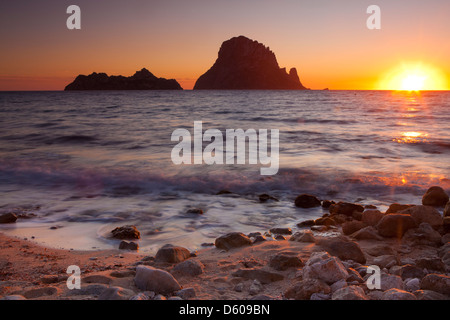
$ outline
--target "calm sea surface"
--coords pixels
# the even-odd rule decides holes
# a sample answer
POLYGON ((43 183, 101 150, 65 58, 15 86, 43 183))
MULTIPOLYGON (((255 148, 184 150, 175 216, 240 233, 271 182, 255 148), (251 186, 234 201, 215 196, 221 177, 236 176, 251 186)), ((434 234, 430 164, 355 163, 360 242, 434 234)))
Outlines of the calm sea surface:
POLYGON ((439 185, 450 191, 450 92, 405 93, 370 91, 114 91, 106 92, 0 92, 0 211, 15 210, 36 215, 29 219, 21 219, 15 224, 0 227, 12 234, 29 237, 35 236, 37 241, 58 247, 82 249, 117 247, 117 242, 106 237, 114 226, 134 223, 142 233, 140 244, 143 251, 154 251, 164 243, 180 244, 193 249, 201 248, 199 244, 213 242, 217 236, 230 231, 264 231, 274 226, 293 226, 300 221, 318 217, 323 214, 322 209, 297 209, 293 204, 296 194, 311 193, 322 199, 349 201, 375 205, 382 209, 393 202, 420 203, 422 194, 430 185, 439 185), (220 129, 279 129, 280 169, 275 176, 262 176, 258 165, 173 165, 170 153, 177 142, 171 142, 171 133, 179 127, 193 132, 194 121, 203 121, 203 130, 220 129), (257 196, 263 192, 278 198, 280 202, 260 203, 257 196), (200 216, 187 213, 190 208, 201 208, 205 213, 200 216), (229 190, 231 194, 215 195, 221 190, 229 190), (51 225, 60 228, 50 231, 51 225))

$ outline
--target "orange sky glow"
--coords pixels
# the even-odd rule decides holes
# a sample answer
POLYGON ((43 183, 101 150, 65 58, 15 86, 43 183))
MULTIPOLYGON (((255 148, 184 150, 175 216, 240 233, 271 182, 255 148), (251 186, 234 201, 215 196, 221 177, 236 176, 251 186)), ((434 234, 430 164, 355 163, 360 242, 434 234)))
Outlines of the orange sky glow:
POLYGON ((436 0, 426 1, 376 1, 381 10, 381 30, 370 30, 366 28, 367 8, 374 1, 356 0, 333 1, 329 0, 303 1, 298 0, 270 1, 216 1, 195 0, 189 1, 168 0, 162 1, 114 1, 102 2, 81 0, 72 2, 52 0, 33 2, 19 0, 1 2, 0 7, 0 38, 2 42, 0 53, 0 90, 61 90, 79 74, 89 74, 95 71, 127 76, 144 67, 159 77, 176 79, 184 89, 192 89, 197 78, 213 65, 222 42, 234 36, 243 35, 265 44, 276 54, 280 67, 296 67, 303 84, 310 89, 401 90, 450 90, 450 83, 450 2, 436 0), (80 6, 82 13, 82 30, 68 30, 66 26, 66 8, 74 3, 80 6))

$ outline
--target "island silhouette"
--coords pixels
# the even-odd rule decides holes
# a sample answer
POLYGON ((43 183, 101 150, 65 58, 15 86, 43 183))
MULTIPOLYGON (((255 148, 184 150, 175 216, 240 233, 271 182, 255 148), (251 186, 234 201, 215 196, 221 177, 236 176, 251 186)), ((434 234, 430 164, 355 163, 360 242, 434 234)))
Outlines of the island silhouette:
MULTIPOLYGON (((285 68, 280 68, 275 55, 270 49, 263 44, 243 36, 238 36, 223 42, 220 48, 217 59, 214 64, 209 70, 199 77, 194 86, 194 90, 268 90, 309 90, 300 81, 296 68, 291 68, 288 74, 285 68)), ((89 75, 78 75, 74 81, 65 87, 65 91, 82 90, 182 90, 180 84, 174 79, 158 78, 144 68, 130 77, 120 76, 109 76, 105 73, 93 73, 89 75)))

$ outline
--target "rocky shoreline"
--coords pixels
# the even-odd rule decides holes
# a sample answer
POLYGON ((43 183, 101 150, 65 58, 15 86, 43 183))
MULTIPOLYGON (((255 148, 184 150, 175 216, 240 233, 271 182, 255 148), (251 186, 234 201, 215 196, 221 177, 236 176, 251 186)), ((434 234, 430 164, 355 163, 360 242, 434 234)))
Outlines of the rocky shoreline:
MULTIPOLYGON (((330 211, 318 219, 299 222, 295 230, 282 227, 246 234, 235 232, 219 236, 210 247, 194 252, 179 246, 165 245, 153 256, 146 256, 134 251, 138 247, 124 245, 134 243, 125 241, 139 238, 139 232, 133 225, 112 230, 126 243, 121 247, 132 250, 111 250, 88 252, 44 248, 32 242, 0 235, 0 299, 7 300, 40 299, 52 300, 267 300, 450 300, 450 201, 444 190, 438 187, 431 187, 422 199, 423 205, 392 204, 386 212, 352 203, 319 200, 311 195, 299 195, 295 201, 296 206, 306 208, 321 205, 330 211), (81 288, 69 290, 67 269, 71 264, 81 268, 81 288), (444 207, 442 215, 435 207, 444 207)), ((14 223, 14 216, 0 216, 0 221, 14 223)))

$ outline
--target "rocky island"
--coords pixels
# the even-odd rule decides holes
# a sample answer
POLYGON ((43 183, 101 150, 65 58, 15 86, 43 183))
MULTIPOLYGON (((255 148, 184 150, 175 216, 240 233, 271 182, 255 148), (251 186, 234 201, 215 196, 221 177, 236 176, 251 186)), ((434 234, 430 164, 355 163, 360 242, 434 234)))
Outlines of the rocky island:
POLYGON ((243 90, 259 89, 264 90, 308 90, 301 84, 296 68, 291 68, 288 74, 285 68, 280 68, 275 55, 270 49, 263 44, 243 36, 239 36, 228 40, 223 43, 218 54, 218 58, 212 67, 195 82, 194 90, 207 89, 218 90, 216 89, 232 90, 236 89, 243 90))
POLYGON ((145 68, 136 72, 133 76, 127 77, 119 75, 120 76, 109 76, 105 73, 97 73, 95 72, 87 76, 85 75, 80 75, 71 83, 65 87, 65 91, 84 90, 183 90, 179 83, 173 79, 158 78, 145 68))

